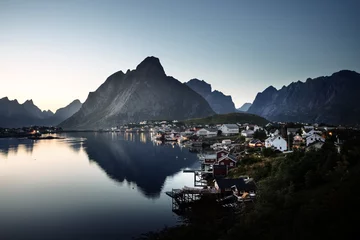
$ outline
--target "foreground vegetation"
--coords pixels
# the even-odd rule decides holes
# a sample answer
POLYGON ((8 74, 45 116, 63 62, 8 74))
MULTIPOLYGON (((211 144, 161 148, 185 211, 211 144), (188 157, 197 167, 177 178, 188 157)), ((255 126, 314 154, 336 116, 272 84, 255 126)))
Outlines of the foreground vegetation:
POLYGON ((228 240, 244 238, 263 239, 335 239, 353 239, 360 231, 358 227, 357 215, 359 211, 360 189, 358 185, 360 181, 360 139, 352 139, 344 143, 340 155, 332 143, 326 143, 321 150, 317 151, 302 152, 298 151, 285 155, 278 155, 267 152, 265 157, 251 157, 243 159, 237 168, 232 171, 232 177, 247 174, 253 177, 257 183, 257 201, 253 207, 248 207, 243 211, 227 213, 214 203, 212 207, 195 209, 191 217, 186 217, 188 224, 172 228, 167 228, 160 232, 144 235, 142 239, 216 239, 228 240))
POLYGON ((232 124, 241 123, 239 124, 249 123, 264 126, 262 125, 266 125, 269 121, 259 116, 254 114, 244 113, 231 113, 227 114, 219 114, 204 118, 200 118, 194 119, 185 120, 184 123, 188 125, 213 125, 226 123, 228 124, 232 124))

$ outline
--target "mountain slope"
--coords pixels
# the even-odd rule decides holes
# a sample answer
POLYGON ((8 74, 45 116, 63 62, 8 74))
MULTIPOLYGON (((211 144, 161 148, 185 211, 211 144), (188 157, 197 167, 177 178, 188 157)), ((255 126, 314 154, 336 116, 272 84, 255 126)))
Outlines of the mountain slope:
POLYGON ((204 80, 193 79, 185 83, 188 86, 198 93, 204 98, 205 98, 215 112, 219 114, 229 113, 234 112, 236 111, 235 106, 232 100, 231 96, 227 96, 225 95, 221 92, 216 90, 212 92, 212 88, 211 85, 205 82, 204 80))
POLYGON ((79 111, 82 105, 82 103, 77 99, 75 100, 66 106, 62 108, 59 108, 51 118, 49 121, 52 125, 56 125, 59 124, 70 117, 78 111, 79 111))
POLYGON ((252 104, 250 103, 244 103, 241 107, 236 110, 243 112, 247 112, 249 108, 250 108, 252 104))
POLYGON ((184 121, 185 123, 190 124, 197 124, 201 125, 214 124, 221 124, 225 123, 230 124, 235 124, 237 123, 242 124, 246 123, 259 125, 261 126, 266 125, 269 121, 262 117, 252 114, 247 113, 243 113, 237 112, 239 113, 219 114, 203 118, 191 119, 184 121))
POLYGON ((172 77, 166 76, 158 58, 152 57, 147 57, 144 61, 139 64, 135 70, 128 70, 126 74, 121 71, 115 73, 108 77, 106 81, 94 92, 90 92, 87 99, 82 106, 80 110, 71 117, 59 125, 67 129, 89 129, 106 128, 120 124, 145 120, 164 119, 183 119, 208 116, 214 114, 210 106, 202 97, 187 86, 172 77))
POLYGON ((273 121, 313 122, 322 123, 351 125, 360 123, 360 105, 359 107, 360 97, 359 93, 360 87, 360 74, 353 71, 343 70, 326 77, 320 77, 313 79, 307 79, 305 83, 299 81, 291 84, 278 90, 271 86, 266 89, 261 93, 258 93, 253 103, 247 112, 257 114, 273 121))

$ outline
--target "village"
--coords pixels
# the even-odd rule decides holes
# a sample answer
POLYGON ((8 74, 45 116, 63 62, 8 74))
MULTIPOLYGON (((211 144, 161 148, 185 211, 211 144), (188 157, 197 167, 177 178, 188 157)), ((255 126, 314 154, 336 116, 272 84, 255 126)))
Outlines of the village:
MULTIPOLYGON (((158 122, 157 126, 151 125, 145 127, 151 132, 152 140, 154 141, 172 144, 178 144, 184 147, 188 147, 190 151, 197 152, 202 168, 194 170, 184 170, 184 172, 194 175, 194 187, 185 186, 181 189, 174 189, 166 194, 172 198, 172 210, 177 213, 183 212, 195 201, 200 199, 204 196, 211 197, 225 207, 244 207, 256 201, 256 184, 252 176, 245 175, 234 178, 230 172, 246 159, 251 158, 262 158, 269 155, 283 156, 294 151, 320 150, 326 141, 332 141, 339 153, 346 132, 350 129, 339 126, 311 125, 288 123, 269 123, 264 126, 245 123, 244 124, 192 125, 183 125, 179 126, 177 121, 158 122)), ((124 131, 144 131, 140 128, 128 128, 124 131)), ((143 122, 142 126, 148 124, 143 122)))

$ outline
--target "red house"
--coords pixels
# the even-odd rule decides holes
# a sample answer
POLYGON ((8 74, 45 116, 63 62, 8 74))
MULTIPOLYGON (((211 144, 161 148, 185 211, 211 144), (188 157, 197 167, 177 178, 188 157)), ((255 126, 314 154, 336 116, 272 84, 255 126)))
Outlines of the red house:
POLYGON ((226 165, 220 165, 216 164, 214 165, 213 166, 213 175, 215 178, 218 177, 223 177, 227 176, 228 170, 228 166, 226 165))
POLYGON ((216 153, 217 159, 217 161, 223 157, 229 154, 229 152, 225 150, 221 150, 216 153))
POLYGON ((236 164, 237 160, 235 156, 229 155, 225 155, 227 156, 224 156, 218 160, 218 164, 220 165, 224 165, 229 167, 227 168, 232 168, 236 166, 236 164))

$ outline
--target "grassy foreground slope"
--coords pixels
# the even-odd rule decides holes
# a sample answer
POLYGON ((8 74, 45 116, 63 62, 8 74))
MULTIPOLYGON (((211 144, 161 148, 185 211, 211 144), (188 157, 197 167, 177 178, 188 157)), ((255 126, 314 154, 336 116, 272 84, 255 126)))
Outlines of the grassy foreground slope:
POLYGON ((238 123, 242 124, 246 123, 260 125, 266 125, 269 121, 264 118, 254 114, 244 113, 230 113, 228 114, 219 114, 203 118, 189 119, 184 121, 184 123, 189 124, 202 125, 211 124, 215 125, 216 124, 221 124, 225 123, 232 124, 238 123))

